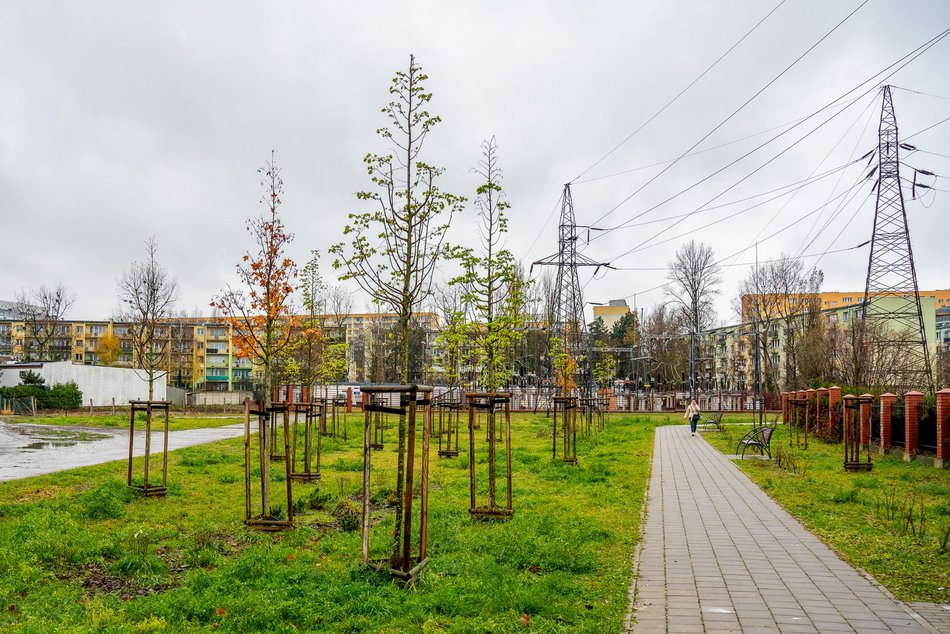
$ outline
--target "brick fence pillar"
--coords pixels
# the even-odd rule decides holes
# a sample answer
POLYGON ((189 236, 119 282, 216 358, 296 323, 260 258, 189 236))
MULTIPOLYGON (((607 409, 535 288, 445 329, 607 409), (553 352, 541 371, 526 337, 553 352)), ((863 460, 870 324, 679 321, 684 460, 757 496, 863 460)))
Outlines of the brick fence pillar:
POLYGON ((827 424, 829 432, 833 429, 833 419, 835 406, 840 402, 842 395, 842 389, 837 386, 833 386, 828 390, 829 396, 829 408, 827 424))
POLYGON ((788 401, 789 399, 789 392, 783 391, 781 394, 781 400, 782 422, 788 423, 789 419, 788 409, 789 405, 788 401))
POLYGON ((936 396, 937 402, 937 455, 934 463, 937 468, 946 468, 950 467, 950 389, 943 389, 938 392, 936 396))
POLYGON ((904 397, 905 403, 905 436, 904 461, 911 461, 918 451, 918 434, 919 420, 922 413, 923 400, 923 396, 922 392, 913 391, 905 393, 904 397))
POLYGON ((881 428, 880 453, 884 455, 891 446, 892 438, 892 416, 897 397, 891 393, 885 393, 880 396, 880 414, 881 428))
POLYGON ((301 400, 302 402, 307 403, 309 402, 309 386, 305 385, 302 386, 301 400))
POLYGON ((859 397, 860 429, 860 442, 862 446, 868 446, 870 442, 871 408, 873 404, 873 395, 865 393, 859 397))

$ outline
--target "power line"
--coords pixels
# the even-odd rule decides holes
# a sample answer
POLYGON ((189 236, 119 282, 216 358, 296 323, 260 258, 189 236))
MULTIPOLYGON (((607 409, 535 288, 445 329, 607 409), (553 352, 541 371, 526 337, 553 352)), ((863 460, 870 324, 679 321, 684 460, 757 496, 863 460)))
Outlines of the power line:
POLYGON ((947 97, 925 92, 915 90, 898 86, 891 85, 892 89, 893 88, 920 95, 927 96, 939 99, 950 101, 950 97, 947 97))
POLYGON ((712 211, 783 191, 788 190, 764 202, 768 202, 800 190, 805 187, 837 173, 842 172, 852 165, 862 161, 865 158, 854 160, 820 174, 810 176, 804 179, 764 192, 712 206, 704 206, 694 212, 687 212, 658 219, 636 223, 626 223, 621 226, 610 229, 610 231, 649 225, 687 216, 693 213, 712 211))
MULTIPOLYGON (((903 142, 905 142, 909 139, 921 134, 937 126, 950 121, 950 116, 921 130, 913 134, 903 138, 903 142)), ((944 35, 947 33, 945 30, 944 35)))
MULTIPOLYGON (((612 259, 613 260, 620 258, 642 249, 646 246, 653 246, 648 244, 664 233, 681 223, 707 205, 760 171, 820 129, 845 110, 841 110, 833 115, 810 131, 751 172, 747 174, 724 190, 712 198, 698 209, 677 220, 667 227, 655 233, 645 240, 612 259)), ((657 244, 661 244, 669 240, 665 240, 657 244)), ((857 100, 852 101, 854 104, 857 100)))
MULTIPOLYGON (((681 158, 686 158, 706 153, 732 145, 789 126, 802 121, 804 117, 798 119, 792 120, 752 134, 700 150, 686 154, 681 158)), ((659 166, 676 161, 676 158, 671 158, 653 163, 608 174, 589 178, 582 180, 574 181, 572 185, 584 184, 615 177, 659 166)))
MULTIPOLYGON (((838 102, 871 81, 875 81, 879 76, 884 75, 882 81, 892 76, 912 62, 943 39, 950 33, 950 29, 946 29, 940 33, 868 78, 861 82, 821 108, 802 120, 802 122, 832 107, 838 102)), ((613 230, 624 226, 631 221, 643 216, 647 213, 672 200, 702 183, 756 151, 800 125, 799 123, 755 148, 738 159, 720 169, 694 184, 682 190, 665 200, 634 216, 629 220, 618 226, 607 230, 600 234, 595 239, 599 238, 613 230)), ((711 202, 737 185, 742 182, 793 146, 787 148, 751 173, 747 175, 712 199, 706 203, 711 202)), ((866 91, 851 101, 841 110, 833 115, 809 134, 810 134, 832 119, 866 95, 874 88, 866 91)), ((914 134, 916 135, 926 131, 950 119, 948 118, 914 134)), ((613 207, 610 213, 620 205, 613 207)), ((795 143, 796 144, 805 138, 804 137, 795 143)), ((628 253, 623 253, 619 258, 628 253)))
MULTIPOLYGON (((784 258, 784 260, 793 260, 804 259, 814 257, 822 257, 828 254, 833 254, 845 252, 857 249, 867 245, 870 241, 865 241, 860 244, 831 251, 826 251, 819 253, 803 254, 784 258)), ((666 271, 669 267, 619 267, 615 270, 624 271, 666 271)), ((720 268, 729 268, 743 266, 751 266, 757 263, 754 261, 744 262, 722 264, 715 264, 720 268)), ((781 261, 783 259, 770 259, 766 260, 759 260, 757 264, 763 264, 781 261)))
POLYGON ((772 10, 761 19, 747 32, 699 75, 694 79, 674 97, 636 129, 594 163, 571 180, 572 184, 615 152, 661 114, 722 61, 726 56, 747 38, 767 19, 784 4, 785 0, 781 0, 772 10))
POLYGON ((779 79, 846 22, 870 0, 864 0, 855 9, 811 46, 777 75, 699 140, 689 148, 674 161, 636 190, 596 220, 593 224, 598 224, 604 219, 667 171, 687 154, 692 151, 735 116, 779 79))

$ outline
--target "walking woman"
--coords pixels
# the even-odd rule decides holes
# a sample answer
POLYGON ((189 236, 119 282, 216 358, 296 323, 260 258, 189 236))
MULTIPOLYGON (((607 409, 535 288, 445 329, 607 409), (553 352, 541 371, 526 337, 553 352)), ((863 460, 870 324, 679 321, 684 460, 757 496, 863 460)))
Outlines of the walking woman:
POLYGON ((701 413, 700 408, 696 400, 692 399, 689 405, 686 409, 684 416, 685 419, 689 419, 690 423, 691 435, 695 436, 698 421, 701 417, 701 413))

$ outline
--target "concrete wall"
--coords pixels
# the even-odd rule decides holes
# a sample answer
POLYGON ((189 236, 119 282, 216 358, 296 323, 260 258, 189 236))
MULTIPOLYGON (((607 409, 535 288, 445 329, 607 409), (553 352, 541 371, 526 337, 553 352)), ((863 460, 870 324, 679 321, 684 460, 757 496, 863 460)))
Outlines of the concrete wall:
POLYGON ((187 399, 189 405, 197 406, 214 405, 242 405, 246 399, 254 397, 250 391, 233 391, 229 392, 219 391, 204 391, 200 392, 189 393, 187 399))
MULTIPOLYGON (((115 405, 125 405, 131 400, 146 400, 148 396, 148 387, 145 371, 132 369, 75 364, 68 362, 48 362, 5 365, 1 367, 0 386, 14 386, 20 383, 20 371, 31 370, 44 377, 47 386, 74 381, 83 393, 83 405, 88 406, 91 398, 94 406, 111 405, 115 398, 115 405)), ((155 380, 153 400, 166 400, 166 380, 163 376, 155 380)))
POLYGON ((182 406, 185 404, 187 394, 187 390, 170 386, 166 387, 167 399, 168 400, 175 405, 182 406))

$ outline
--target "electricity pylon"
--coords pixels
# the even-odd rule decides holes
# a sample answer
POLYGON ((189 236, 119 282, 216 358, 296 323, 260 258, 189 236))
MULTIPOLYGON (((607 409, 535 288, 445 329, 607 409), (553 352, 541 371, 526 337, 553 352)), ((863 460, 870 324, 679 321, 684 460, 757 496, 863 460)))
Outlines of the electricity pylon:
POLYGON ((552 334, 560 338, 565 352, 575 357, 586 352, 584 337, 586 326, 584 315, 584 304, 578 271, 579 267, 610 267, 609 263, 598 262, 578 252, 579 229, 598 230, 587 226, 578 226, 576 222, 569 182, 564 187, 559 227, 558 253, 534 262, 531 266, 557 266, 554 303, 554 323, 550 325, 552 334))
POLYGON ((917 390, 933 391, 933 380, 911 244, 899 170, 899 146, 898 129, 890 87, 885 85, 879 131, 877 192, 874 226, 868 265, 864 302, 863 342, 871 363, 879 365, 886 387, 895 391, 917 390))

